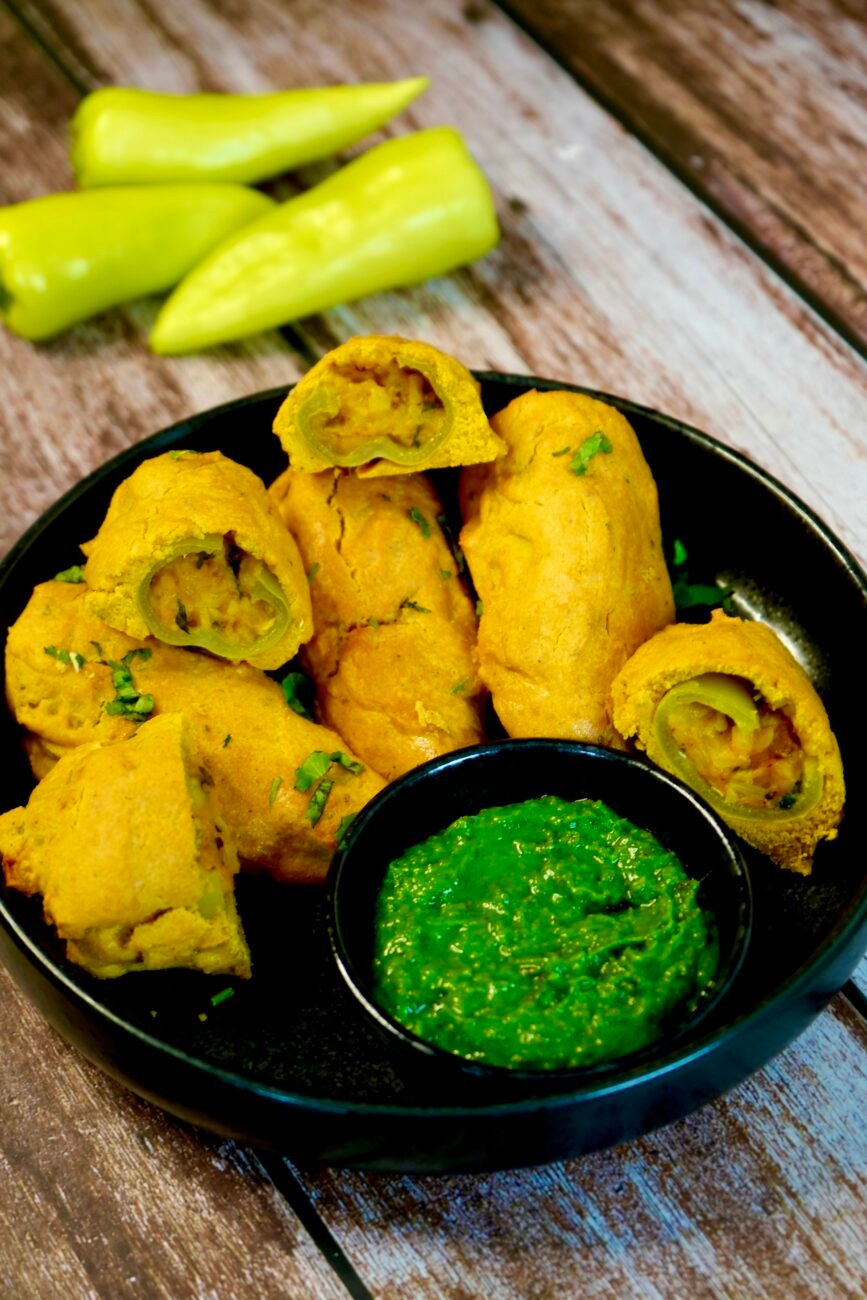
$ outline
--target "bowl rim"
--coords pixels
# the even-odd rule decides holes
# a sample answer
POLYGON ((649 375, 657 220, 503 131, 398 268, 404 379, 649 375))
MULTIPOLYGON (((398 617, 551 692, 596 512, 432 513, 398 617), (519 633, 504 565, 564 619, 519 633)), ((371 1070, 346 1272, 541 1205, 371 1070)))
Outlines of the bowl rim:
MULTIPOLYGON (((752 935, 753 899, 749 874, 734 832, 685 783, 639 756, 598 745, 555 737, 502 738, 465 747, 431 759, 389 783, 357 814, 344 841, 332 859, 326 881, 326 926, 332 955, 347 986, 369 1016, 409 1050, 482 1080, 529 1083, 552 1082, 565 1086, 621 1075, 668 1052, 722 1003, 740 973, 752 935), (367 870, 363 855, 363 841, 376 818, 408 787, 417 787, 449 768, 483 767, 500 754, 520 755, 529 763, 538 752, 561 753, 565 763, 607 764, 636 773, 639 781, 665 786, 690 806, 717 847, 716 869, 724 866, 726 881, 736 905, 737 927, 734 942, 715 973, 713 987, 691 1015, 643 1047, 609 1060, 573 1067, 509 1067, 463 1057, 415 1033, 379 1004, 367 975, 353 958, 341 896, 353 872, 367 870)), ((484 808, 516 806, 521 800, 485 803, 484 808)), ((621 810, 618 815, 641 827, 621 810)), ((578 793, 574 802, 589 797, 578 793)))
MULTIPOLYGON (((806 962, 769 995, 699 1041, 687 1052, 676 1053, 649 1069, 640 1069, 630 1076, 579 1093, 569 1091, 476 1106, 461 1104, 424 1107, 424 1115, 443 1120, 471 1119, 481 1111, 493 1117, 527 1114, 543 1106, 552 1111, 572 1106, 577 1097, 603 1099, 658 1080, 703 1058, 721 1054, 737 1038, 799 1001, 831 965, 838 950, 844 950, 867 925, 867 871, 859 893, 806 962)), ((18 923, 0 893, 0 923, 33 966, 74 1005, 148 1051, 174 1059, 178 1065, 219 1082, 231 1090, 275 1102, 287 1108, 336 1115, 380 1115, 409 1120, 419 1115, 419 1105, 324 1098, 282 1088, 225 1068, 170 1044, 98 1001, 45 953, 18 923)), ((654 408, 584 384, 507 372, 473 370, 476 379, 520 392, 561 390, 588 395, 676 432, 692 443, 723 459, 760 484, 804 522, 834 556, 858 590, 867 609, 867 575, 851 551, 841 542, 810 506, 773 475, 741 453, 694 426, 654 408)), ((115 470, 174 447, 219 416, 262 405, 279 406, 295 383, 252 393, 189 415, 126 447, 75 483, 32 523, 0 562, 0 592, 34 541, 66 509, 115 470)))

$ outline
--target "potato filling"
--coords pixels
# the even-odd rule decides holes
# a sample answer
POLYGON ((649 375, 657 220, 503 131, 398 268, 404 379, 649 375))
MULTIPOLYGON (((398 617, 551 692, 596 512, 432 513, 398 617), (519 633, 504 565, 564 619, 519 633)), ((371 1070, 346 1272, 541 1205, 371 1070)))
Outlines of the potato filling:
POLYGON ((787 715, 770 707, 762 698, 755 698, 751 685, 743 679, 709 674, 669 691, 664 703, 664 726, 672 742, 698 775, 724 802, 757 811, 794 808, 804 790, 805 760, 801 744, 787 715))
POLYGON ((262 596, 263 579, 273 579, 267 566, 235 545, 232 534, 226 534, 221 548, 188 552, 173 559, 155 573, 150 586, 150 605, 160 625, 190 636, 191 644, 197 644, 203 635, 214 633, 224 642, 243 650, 260 642, 274 627, 278 614, 273 604, 262 596))
POLYGON ((324 382, 320 410, 309 413, 306 421, 315 439, 338 456, 345 456, 357 448, 383 438, 406 450, 420 449, 439 434, 445 414, 443 405, 427 378, 417 370, 404 367, 392 358, 388 363, 367 368, 352 364, 333 366, 324 382))

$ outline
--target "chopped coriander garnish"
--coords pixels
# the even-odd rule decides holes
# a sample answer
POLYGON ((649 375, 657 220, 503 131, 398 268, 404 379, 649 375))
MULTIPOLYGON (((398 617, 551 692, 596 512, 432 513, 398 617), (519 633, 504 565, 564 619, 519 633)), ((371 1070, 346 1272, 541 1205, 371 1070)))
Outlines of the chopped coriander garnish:
POLYGON ((791 809, 797 801, 797 795, 793 792, 789 792, 781 797, 778 802, 778 807, 783 810, 791 809))
POLYGON ((452 571, 447 569, 442 569, 439 571, 441 579, 445 581, 450 580, 453 576, 452 571))
POLYGON ((281 679, 280 685, 287 703, 298 715, 312 721, 312 714, 301 697, 301 693, 310 689, 309 679, 301 672, 290 672, 281 679))
POLYGON ((323 778, 319 783, 312 796, 305 815, 306 819, 314 826, 318 823, 323 813, 334 782, 323 778))
POLYGON ((222 745, 223 749, 227 748, 233 738, 230 732, 224 738, 222 745))
POLYGON ((721 607, 728 615, 734 614, 734 607, 731 600, 732 588, 709 584, 689 582, 686 574, 676 577, 672 585, 675 607, 679 610, 701 606, 713 608, 721 607))
POLYGON ((688 553, 684 544, 679 538, 675 538, 673 544, 672 562, 674 567, 680 567, 684 565, 688 557, 688 553))
POLYGON ((569 466, 570 471, 578 476, 582 476, 586 473, 591 460, 598 454, 610 454, 614 450, 610 441, 602 431, 597 430, 582 442, 569 466))
POLYGON ((182 600, 178 599, 177 604, 177 613, 175 619, 176 624, 180 630, 189 635, 190 629, 186 608, 182 600))
POLYGON ((320 568, 320 564, 316 561, 307 572, 306 576, 309 584, 313 582, 320 568))
POLYGON ((458 682, 450 688, 450 695, 455 695, 463 692, 466 688, 469 682, 469 677, 458 682))
POLYGON ((400 608, 406 608, 425 614, 430 613, 431 611, 414 600, 410 599, 405 599, 401 604, 400 608))
POLYGON ((484 607, 482 599, 477 599, 475 606, 476 617, 480 620, 484 612, 484 607))
POLYGON ((379 620, 374 617, 370 617, 367 621, 368 626, 375 628, 379 628, 380 624, 379 620))
POLYGON ((198 454, 194 451, 187 449, 171 449, 168 454, 171 458, 175 460, 187 457, 194 456, 198 454))
POLYGON ((74 565, 54 575, 54 580, 57 581, 75 584, 80 584, 86 581, 84 570, 80 565, 74 565))
POLYGON ((345 769, 356 775, 360 774, 364 769, 363 764, 351 758, 346 754, 338 750, 330 755, 331 761, 336 763, 345 769))
POLYGON ((431 536, 431 525, 421 510, 417 507, 413 506, 407 512, 408 517, 418 526, 425 540, 431 536))
POLYGON ((337 848, 342 848, 351 825, 355 821, 356 814, 351 813, 344 816, 339 823, 335 836, 335 840, 337 848))
POLYGON ((301 792, 309 790, 327 771, 332 761, 331 755, 323 751, 313 751, 296 770, 295 789, 301 792))
POLYGON ((231 998, 234 994, 235 990, 231 987, 227 987, 211 997, 210 1001, 212 1006, 216 1007, 231 998))
POLYGON ((275 801, 282 782, 282 777, 278 775, 273 778, 269 792, 268 800, 269 806, 273 805, 275 801))
POLYGON ((84 656, 76 652, 58 648, 54 646, 47 646, 42 648, 46 654, 67 666, 71 666, 77 674, 87 661, 84 656))
POLYGON ((552 457, 556 458, 561 457, 567 454, 571 451, 571 446, 566 446, 551 453, 552 457))
POLYGON ((154 700, 152 694, 141 694, 135 685, 131 669, 132 664, 138 655, 144 663, 151 658, 151 649, 139 648, 128 651, 119 663, 112 660, 105 661, 112 670, 112 681, 115 691, 116 699, 105 704, 105 713, 114 716, 124 716, 138 722, 153 712, 154 700))

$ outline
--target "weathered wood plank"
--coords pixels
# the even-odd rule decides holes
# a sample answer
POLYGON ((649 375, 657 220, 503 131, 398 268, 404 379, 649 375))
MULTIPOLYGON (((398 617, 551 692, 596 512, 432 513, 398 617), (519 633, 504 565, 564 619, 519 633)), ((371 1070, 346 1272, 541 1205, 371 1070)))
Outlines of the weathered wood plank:
POLYGON ((841 998, 790 1050, 723 1101, 627 1147, 532 1171, 422 1179, 327 1172, 307 1175, 316 1205, 374 1295, 394 1300, 484 1295, 488 1300, 540 1300, 544 1297, 651 1297, 655 1300, 757 1300, 780 1296, 803 1300, 819 1296, 863 1296, 867 1287, 867 1261, 863 1245, 863 1190, 867 1167, 867 1128, 862 1107, 867 1084, 867 1055, 863 1051, 853 1071, 850 1052, 853 1036, 867 1048, 865 1027, 841 998))
POLYGON ((867 24, 863 5, 831 0, 818 4, 805 0, 709 0, 671 4, 655 0, 505 0, 509 9, 700 193, 741 230, 867 349, 867 249, 863 240, 864 178, 867 167, 867 24))
POLYGON ((305 1296, 346 1300, 343 1286, 252 1155, 186 1127, 122 1090, 53 1033, 12 985, 5 972, 0 972, 0 1016, 3 1026, 0 1059, 0 1294, 22 1300, 75 1296, 85 1300, 147 1296, 156 1300, 305 1296))

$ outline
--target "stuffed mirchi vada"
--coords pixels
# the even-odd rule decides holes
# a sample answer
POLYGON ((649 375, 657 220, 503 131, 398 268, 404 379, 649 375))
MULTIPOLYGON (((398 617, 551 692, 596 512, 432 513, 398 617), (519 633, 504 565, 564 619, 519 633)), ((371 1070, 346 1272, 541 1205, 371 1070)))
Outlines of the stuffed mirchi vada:
POLYGON ((482 408, 477 380, 460 363, 430 345, 397 337, 372 336, 351 339, 326 355, 294 386, 276 415, 274 427, 294 470, 315 473, 331 467, 355 468, 361 478, 407 474, 414 471, 489 461, 504 450, 482 408))
POLYGON ((246 664, 231 664, 200 653, 134 639, 107 627, 88 612, 85 586, 53 581, 36 586, 27 606, 9 632, 6 651, 7 704, 26 731, 24 743, 35 775, 41 779, 65 752, 87 742, 110 744, 132 736, 147 716, 183 712, 213 780, 224 816, 234 831, 244 867, 262 869, 285 881, 312 882, 324 879, 342 825, 382 788, 383 780, 350 753, 340 735, 291 711, 277 682, 246 664), (334 760, 313 790, 296 790, 296 770, 314 754, 341 754, 344 762, 334 760), (311 809, 311 799, 327 780, 327 800, 311 809))
POLYGON ((88 743, 68 752, 34 790, 27 805, 0 816, 0 855, 7 884, 25 893, 42 895, 45 915, 66 944, 67 957, 97 977, 115 977, 130 971, 181 967, 249 978, 251 961, 232 893, 239 862, 233 837, 222 814, 209 774, 184 717, 168 715, 145 722, 132 738, 106 747, 88 743))
POLYGON ((835 838, 846 798, 840 753, 823 704, 802 667, 768 626, 715 612, 707 625, 680 624, 665 629, 638 649, 619 674, 613 688, 615 723, 655 762, 697 791, 740 836, 781 866, 808 875, 818 842, 835 838))
POLYGON ((672 590, 662 551, 656 486, 631 426, 614 407, 575 393, 529 391, 492 418, 493 428, 508 446, 507 454, 493 463, 464 470, 460 479, 464 524, 460 541, 482 605, 478 643, 481 676, 491 691, 496 712, 509 735, 560 737, 618 747, 624 745, 611 716, 610 689, 614 677, 637 646, 675 617, 672 590))
POLYGON ((314 476, 289 469, 270 488, 282 518, 295 537, 309 575, 316 633, 303 650, 302 660, 316 683, 319 706, 324 720, 344 737, 350 748, 389 780, 430 758, 482 740, 481 692, 475 644, 477 622, 472 603, 440 523, 442 505, 432 485, 420 473, 392 479, 360 479, 353 473, 330 469, 314 476))
POLYGON ((272 670, 287 662, 312 632, 308 587, 295 544, 278 518, 260 479, 250 470, 216 452, 201 453, 183 451, 167 453, 144 462, 117 488, 97 537, 85 545, 89 608, 96 618, 136 638, 152 636, 170 645, 203 648, 220 657, 272 670))

